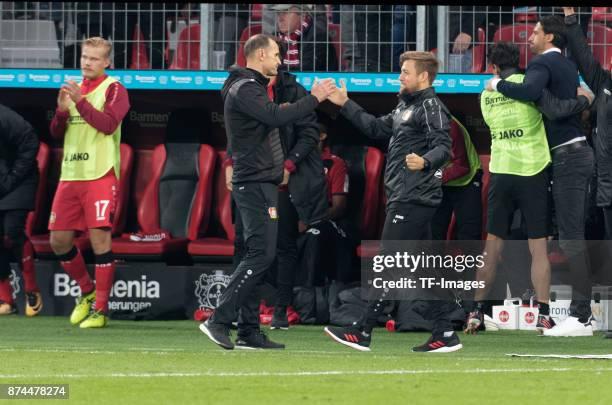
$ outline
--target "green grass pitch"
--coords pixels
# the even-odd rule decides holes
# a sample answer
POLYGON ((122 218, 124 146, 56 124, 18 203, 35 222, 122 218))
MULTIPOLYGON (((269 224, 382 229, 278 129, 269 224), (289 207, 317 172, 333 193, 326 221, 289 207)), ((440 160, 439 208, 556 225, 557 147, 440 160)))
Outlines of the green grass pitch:
MULTIPOLYGON (((424 333, 390 333, 383 329, 375 329, 372 352, 358 352, 335 343, 323 334, 323 326, 296 326, 287 331, 269 331, 270 337, 287 345, 284 351, 226 351, 213 344, 199 331, 197 321, 111 321, 107 329, 85 330, 70 326, 67 318, 53 317, 26 318, 19 316, 0 317, 0 383, 69 384, 70 402, 89 404, 101 403, 116 404, 293 404, 297 403, 352 404, 520 404, 524 403, 545 404, 612 403, 612 360, 510 358, 505 353, 562 354, 612 354, 612 339, 603 339, 600 333, 591 338, 543 338, 529 332, 509 331, 482 333, 476 336, 460 335, 465 349, 451 354, 410 353, 410 348, 429 337, 424 333)), ((10 402, 40 404, 39 400, 10 402)))

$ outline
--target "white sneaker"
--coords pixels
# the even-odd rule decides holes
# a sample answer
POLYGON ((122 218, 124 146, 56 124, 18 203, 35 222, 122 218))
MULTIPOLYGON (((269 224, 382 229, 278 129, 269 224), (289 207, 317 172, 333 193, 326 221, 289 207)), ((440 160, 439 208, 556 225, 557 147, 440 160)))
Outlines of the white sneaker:
POLYGON ((577 317, 568 316, 564 321, 562 321, 550 329, 543 329, 543 336, 564 337, 593 336, 593 328, 591 324, 590 320, 585 324, 580 322, 577 317))

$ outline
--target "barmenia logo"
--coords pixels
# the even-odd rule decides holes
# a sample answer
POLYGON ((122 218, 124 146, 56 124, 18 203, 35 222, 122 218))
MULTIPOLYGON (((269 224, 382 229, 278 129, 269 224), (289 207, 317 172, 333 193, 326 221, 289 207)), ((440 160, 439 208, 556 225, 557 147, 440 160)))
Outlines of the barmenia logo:
MULTIPOLYGON (((147 298, 149 299, 160 298, 160 285, 158 281, 152 280, 148 280, 146 275, 142 275, 140 280, 116 280, 111 291, 110 297, 119 298, 147 298)), ((69 276, 65 274, 54 274, 54 296, 60 297, 65 296, 80 297, 80 288, 75 280, 70 280, 69 276)))

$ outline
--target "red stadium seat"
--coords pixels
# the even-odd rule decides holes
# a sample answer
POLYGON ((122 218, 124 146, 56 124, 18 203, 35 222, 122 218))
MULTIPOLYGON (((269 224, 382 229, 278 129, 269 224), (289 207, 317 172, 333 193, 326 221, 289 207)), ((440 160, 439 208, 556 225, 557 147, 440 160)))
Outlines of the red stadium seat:
POLYGON ((605 24, 612 24, 612 7, 592 7, 592 22, 595 22, 605 24))
POLYGON ((200 24, 191 24, 180 32, 177 48, 170 69, 177 70, 200 70, 200 24))
POLYGON ((533 31, 535 24, 531 23, 521 23, 519 24, 501 26, 495 34, 493 40, 495 43, 503 41, 512 42, 519 46, 520 50, 520 61, 519 66, 524 70, 533 56, 531 52, 527 41, 533 31))
POLYGON ((138 24, 136 24, 134 28, 132 40, 132 54, 130 64, 130 69, 151 69, 150 63, 147 54, 145 42, 144 37, 142 33, 138 24))
MULTIPOLYGON (((48 202, 48 210, 43 210, 44 199, 45 191, 42 192, 42 197, 39 202, 38 195, 41 191, 41 185, 39 182, 39 189, 37 195, 37 208, 28 218, 30 221, 30 216, 35 215, 31 223, 26 222, 26 233, 34 246, 34 250, 39 257, 55 257, 49 242, 48 222, 49 214, 54 194, 58 184, 61 165, 62 149, 57 149, 55 157, 60 159, 56 166, 57 169, 51 177, 53 181, 43 186, 42 190, 52 187, 53 194, 48 202)), ((130 178, 133 165, 133 149, 128 145, 122 143, 120 147, 121 161, 119 191, 117 197, 117 205, 115 215, 113 221, 113 227, 112 231, 113 235, 121 234, 124 228, 126 220, 126 211, 129 192, 130 178)), ((87 233, 83 233, 76 236, 74 242, 78 249, 84 252, 91 250, 91 247, 87 233)), ((47 183, 43 179, 41 170, 41 183, 47 183)))
POLYGON ((515 23, 524 22, 530 22, 537 23, 539 19, 538 14, 535 12, 525 12, 521 13, 514 13, 514 21, 515 23))
POLYGON ((262 13, 264 4, 252 4, 251 7, 251 21, 261 21, 262 17, 262 13))
POLYGON ((246 67, 246 60, 244 54, 244 44, 251 36, 262 33, 262 24, 253 24, 248 26, 243 30, 239 39, 239 46, 238 48, 236 64, 242 67, 246 67))
POLYGON ((604 69, 609 70, 612 68, 612 28, 602 24, 590 24, 588 28, 587 35, 588 44, 592 47, 593 54, 596 60, 598 60, 604 69))
MULTIPOLYGON (((382 177, 384 162, 384 156, 381 151, 374 147, 347 145, 333 145, 332 152, 346 161, 349 178, 349 190, 347 216, 356 224, 362 240, 373 240, 380 238, 380 212, 384 210, 381 199, 382 177)), ((361 254, 361 248, 357 247, 357 254, 361 254)))
MULTIPOLYGON (((188 253, 196 260, 204 260, 212 258, 226 257, 232 257, 234 254, 234 248, 235 230, 232 222, 231 201, 231 193, 226 187, 225 169, 229 163, 225 161, 226 151, 217 151, 218 156, 215 170, 213 206, 212 210, 213 214, 211 218, 211 228, 216 228, 215 235, 206 235, 190 242, 188 246, 188 253)), ((205 230, 199 229, 205 235, 205 230)))
POLYGON ((472 49, 473 55, 473 62, 472 73, 480 73, 484 71, 486 63, 485 59, 486 51, 486 39, 485 32, 482 28, 478 28, 478 36, 477 40, 472 49))
POLYGON ((187 143, 159 144, 153 151, 152 164, 152 177, 146 189, 137 211, 139 231, 145 234, 153 234, 162 231, 170 232, 170 237, 156 242, 138 242, 131 240, 129 233, 113 239, 113 251, 117 257, 128 259, 153 260, 166 259, 170 262, 185 255, 188 242, 195 239, 202 224, 207 224, 210 210, 213 170, 215 166, 216 154, 210 145, 187 143))

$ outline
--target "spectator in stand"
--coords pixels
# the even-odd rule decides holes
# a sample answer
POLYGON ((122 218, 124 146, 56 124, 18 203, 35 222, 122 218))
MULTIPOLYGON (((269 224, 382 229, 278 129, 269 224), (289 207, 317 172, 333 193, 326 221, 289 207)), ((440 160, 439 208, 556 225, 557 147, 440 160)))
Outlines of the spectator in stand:
POLYGON ((237 57, 236 53, 237 49, 236 45, 243 30, 247 27, 249 18, 249 10, 250 4, 222 3, 214 4, 215 37, 214 38, 214 51, 225 51, 224 64, 224 69, 228 67, 237 57))
POLYGON ((291 4, 279 4, 269 8, 277 13, 277 30, 276 34, 287 49, 283 62, 289 71, 338 71, 337 56, 333 45, 330 41, 326 23, 322 24, 313 17, 313 9, 311 5, 291 4))

